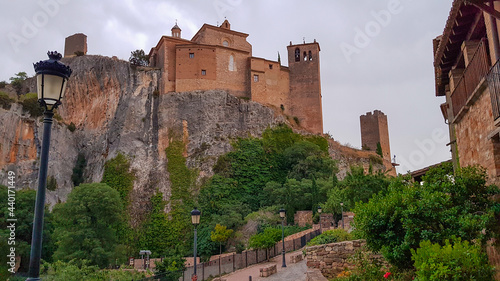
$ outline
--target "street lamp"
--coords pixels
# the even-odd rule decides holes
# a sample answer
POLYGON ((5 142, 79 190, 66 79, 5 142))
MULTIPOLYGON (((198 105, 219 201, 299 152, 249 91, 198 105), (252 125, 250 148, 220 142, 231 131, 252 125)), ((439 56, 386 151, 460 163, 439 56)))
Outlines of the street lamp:
POLYGON ((284 220, 286 216, 286 210, 284 209, 280 209, 279 212, 280 218, 281 216, 282 224, 282 241, 283 245, 282 250, 282 267, 286 267, 285 250, 284 232, 284 220))
POLYGON ((344 205, 342 201, 340 204, 341 205, 341 209, 342 223, 342 229, 344 229, 344 222, 343 209, 343 205, 344 205))
POLYGON ((320 230, 320 234, 321 232, 322 227, 321 220, 321 216, 322 210, 321 206, 318 206, 317 211, 319 215, 319 220, 320 230))
POLYGON ((44 109, 44 125, 38 182, 37 195, 35 205, 35 209, 30 257, 29 274, 27 281, 40 280, 39 276, 42 244, 44 212, 46 181, 47 183, 47 171, 50 142, 52 119, 54 114, 53 110, 59 106, 64 95, 67 82, 72 72, 71 68, 58 61, 63 57, 57 52, 48 52, 49 59, 34 64, 37 80, 38 101, 44 109))
POLYGON ((192 279, 194 281, 198 280, 197 279, 197 270, 196 266, 197 250, 197 226, 200 222, 200 217, 201 213, 195 206, 194 210, 191 211, 191 215, 192 223, 194 226, 194 273, 192 279))

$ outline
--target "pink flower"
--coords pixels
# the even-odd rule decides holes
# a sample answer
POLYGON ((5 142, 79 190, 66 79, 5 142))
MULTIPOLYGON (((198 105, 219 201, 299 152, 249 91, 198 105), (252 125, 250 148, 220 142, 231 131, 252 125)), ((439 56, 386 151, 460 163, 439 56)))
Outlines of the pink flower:
POLYGON ((390 272, 386 272, 384 275, 384 278, 390 278, 388 277, 392 274, 390 272))

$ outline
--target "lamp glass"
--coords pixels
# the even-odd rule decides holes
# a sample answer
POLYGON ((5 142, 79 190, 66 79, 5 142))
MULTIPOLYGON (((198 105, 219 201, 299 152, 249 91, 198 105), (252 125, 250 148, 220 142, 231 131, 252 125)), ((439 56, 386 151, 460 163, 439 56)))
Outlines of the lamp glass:
POLYGON ((200 223, 200 215, 192 215, 192 224, 197 225, 200 223))
POLYGON ((284 218, 286 215, 286 211, 283 209, 282 208, 279 212, 281 218, 284 218))
POLYGON ((320 213, 322 212, 322 208, 320 207, 318 207, 318 211, 317 209, 318 213, 320 213))
POLYGON ((57 102, 63 98, 65 92, 66 84, 66 78, 59 76, 47 74, 37 74, 37 85, 38 99, 43 99, 47 106, 47 109, 51 110, 57 102))

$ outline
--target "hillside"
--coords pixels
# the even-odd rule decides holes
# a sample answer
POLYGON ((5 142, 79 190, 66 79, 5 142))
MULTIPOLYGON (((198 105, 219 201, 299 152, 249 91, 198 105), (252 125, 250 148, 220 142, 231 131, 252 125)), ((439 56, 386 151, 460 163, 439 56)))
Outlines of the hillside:
MULTIPOLYGON (((130 210, 132 222, 140 222, 152 196, 157 189, 163 193, 165 199, 169 199, 170 185, 165 150, 173 140, 183 141, 187 166, 199 171, 198 183, 213 175, 212 168, 218 157, 232 150, 231 142, 236 139, 250 136, 259 137, 267 127, 285 123, 293 127, 279 111, 245 99, 237 98, 219 90, 161 94, 157 91, 161 76, 160 70, 152 68, 134 68, 127 62, 100 56, 83 56, 62 60, 74 70, 63 103, 58 112, 61 118, 54 121, 51 142, 49 177, 54 177, 57 183, 57 189, 47 191, 47 203, 52 205, 65 199, 73 187, 71 177, 79 153, 88 161, 84 171, 85 182, 101 182, 105 163, 120 153, 126 155, 136 176, 131 194, 130 210), (77 127, 73 132, 67 126, 72 123, 77 127)), ((19 104, 14 103, 9 110, 0 109, 0 180, 5 183, 7 171, 15 171, 17 176, 16 188, 36 188, 42 125, 40 118, 32 118, 19 104)), ((350 149, 330 140, 330 156, 338 161, 339 169, 338 177, 342 179, 351 164, 361 164, 367 169, 375 153, 350 149)), ((26 91, 35 92, 34 78, 25 81, 26 91)), ((387 170, 383 165, 375 164, 375 169, 387 170)), ((295 125, 296 132, 305 131, 295 125)))

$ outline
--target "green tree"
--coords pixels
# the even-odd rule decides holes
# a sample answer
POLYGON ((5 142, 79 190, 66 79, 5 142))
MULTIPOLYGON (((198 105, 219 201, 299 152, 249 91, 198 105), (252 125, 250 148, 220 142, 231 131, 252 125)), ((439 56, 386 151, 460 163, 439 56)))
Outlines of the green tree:
POLYGON ((386 190, 390 183, 390 180, 382 173, 365 173, 363 166, 351 166, 349 171, 343 180, 338 182, 328 193, 327 201, 325 205, 325 210, 337 214, 341 214, 341 209, 340 202, 344 203, 343 210, 345 211, 349 211, 354 208, 357 202, 362 202, 366 203, 373 195, 386 190))
POLYGON ((423 179, 423 185, 409 182, 409 178, 400 176, 392 181, 387 192, 382 192, 376 195, 367 203, 356 205, 355 227, 365 236, 368 246, 375 251, 381 251, 390 263, 401 268, 408 268, 412 267, 411 258, 411 249, 416 249, 421 241, 427 240, 433 243, 440 243, 454 236, 459 237, 465 241, 475 240, 484 243, 491 238, 499 235, 499 226, 495 217, 500 209, 500 204, 492 201, 492 197, 500 193, 499 189, 495 186, 486 186, 486 173, 484 169, 476 167, 466 167, 453 175, 449 166, 432 169, 423 179))
POLYGON ((10 95, 6 94, 8 93, 0 92, 0 107, 4 109, 9 110, 11 106, 12 103, 16 101, 15 100, 8 96, 10 95))
POLYGON ((138 50, 132 51, 130 56, 129 61, 132 65, 139 66, 147 66, 149 63, 149 55, 146 55, 144 51, 145 50, 139 49, 138 50))
POLYGON ((262 232, 254 235, 250 237, 249 244, 250 247, 256 249, 261 249, 266 250, 267 258, 269 261, 269 249, 273 247, 277 242, 281 240, 281 236, 282 234, 280 229, 273 227, 268 227, 262 232))
POLYGON ((215 227, 214 231, 211 232, 211 240, 219 243, 219 276, 221 276, 221 261, 222 247, 222 243, 227 241, 233 233, 233 229, 227 229, 227 227, 219 224, 218 223, 215 227))
POLYGON ((159 280, 166 280, 170 281, 170 280, 174 281, 179 279, 183 274, 184 269, 185 271, 185 260, 180 250, 176 248, 176 249, 171 251, 164 257, 162 262, 156 264, 155 272, 162 275, 162 278, 159 280))
POLYGON ((74 186, 77 186, 84 182, 84 178, 83 175, 87 162, 84 154, 83 153, 79 153, 77 157, 77 160, 73 169, 73 172, 71 178, 72 181, 74 186))
MULTIPOLYGON (((12 189, 10 193, 9 190, 6 186, 0 185, 0 250, 4 253, 0 257, 0 277, 4 276, 7 272, 7 268, 3 268, 7 263, 6 256, 9 252, 7 250, 11 247, 15 247, 16 251, 16 255, 21 257, 20 272, 26 272, 28 269, 30 253, 30 247, 32 235, 33 222, 36 191, 31 189, 15 190, 15 197, 13 197, 12 189), (10 230, 6 227, 11 223, 6 220, 10 218, 16 219, 15 226, 15 240, 9 240, 10 234, 10 230), (9 201, 9 194, 11 198, 15 198, 15 201, 9 201)), ((47 208, 44 214, 44 223, 42 248, 42 258, 49 261, 54 251, 54 243, 52 242, 51 235, 53 228, 51 222, 51 214, 47 208)))
POLYGON ((21 95, 22 86, 23 82, 27 79, 27 75, 26 72, 20 72, 16 74, 14 75, 16 76, 9 78, 11 84, 16 90, 18 96, 21 95))
POLYGON ((53 209, 55 224, 54 237, 57 242, 58 247, 54 255, 55 260, 70 261, 74 259, 81 265, 84 260, 89 260, 90 265, 95 265, 103 268, 109 265, 119 244, 117 232, 125 222, 124 208, 118 192, 114 189, 103 183, 96 183, 92 184, 83 184, 73 189, 65 203, 57 204, 53 209))
POLYGON ((38 98, 37 93, 28 93, 26 94, 21 96, 20 101, 19 103, 23 106, 23 110, 28 112, 31 116, 32 117, 38 117, 43 115, 44 110, 40 105, 38 102, 38 98))
POLYGON ((381 157, 383 157, 383 153, 382 148, 380 142, 377 142, 376 153, 377 154, 381 157))

